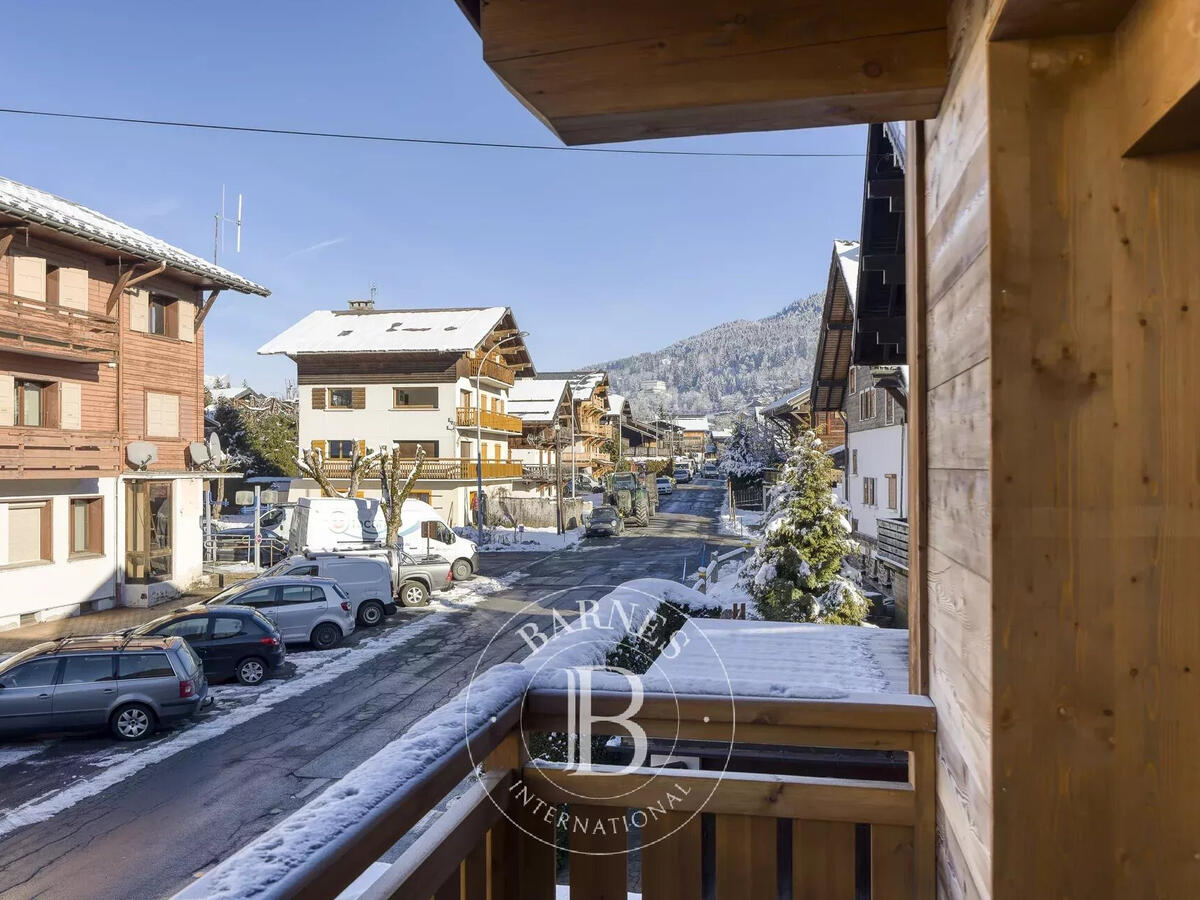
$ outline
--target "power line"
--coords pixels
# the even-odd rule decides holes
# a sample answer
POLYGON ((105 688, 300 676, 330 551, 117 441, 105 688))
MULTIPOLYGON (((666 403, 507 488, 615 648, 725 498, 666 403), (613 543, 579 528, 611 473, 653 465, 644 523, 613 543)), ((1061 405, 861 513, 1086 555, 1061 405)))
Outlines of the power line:
POLYGON ((581 153, 729 158, 865 158, 863 153, 807 152, 735 152, 643 149, 608 147, 574 147, 532 144, 439 139, 306 130, 167 120, 9 108, 0 108, 0 114, 47 118, 67 119, 137 125, 273 135, 374 142, 517 150, 530 150, 581 153))

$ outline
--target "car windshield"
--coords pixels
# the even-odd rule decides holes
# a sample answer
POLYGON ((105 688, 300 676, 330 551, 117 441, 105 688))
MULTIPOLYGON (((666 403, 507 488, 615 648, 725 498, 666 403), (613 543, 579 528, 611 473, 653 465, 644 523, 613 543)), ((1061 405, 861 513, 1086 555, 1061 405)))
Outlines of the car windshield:
POLYGON ((227 588, 205 602, 206 605, 222 605, 226 604, 234 597, 245 591, 251 585, 251 581, 245 581, 227 588))
POLYGON ((290 563, 286 560, 266 569, 260 577, 267 577, 284 574, 284 570, 290 563))
POLYGON ((146 635, 151 633, 160 626, 173 620, 176 617, 174 613, 156 618, 140 625, 132 629, 129 633, 135 635, 146 635))
POLYGON ((615 513, 610 507, 605 509, 598 509, 593 513, 592 518, 595 521, 613 521, 616 517, 615 513))
POLYGON ((636 487, 636 480, 632 474, 625 473, 613 476, 612 483, 614 489, 632 489, 636 487))

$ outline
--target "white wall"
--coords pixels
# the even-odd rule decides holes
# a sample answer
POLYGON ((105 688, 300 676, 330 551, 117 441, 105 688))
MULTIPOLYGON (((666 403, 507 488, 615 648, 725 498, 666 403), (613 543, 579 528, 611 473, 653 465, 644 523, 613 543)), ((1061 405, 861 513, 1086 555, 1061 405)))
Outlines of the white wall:
POLYGON ((878 533, 877 522, 879 518, 902 518, 906 516, 907 479, 905 448, 905 425, 895 425, 848 433, 847 438, 846 496, 851 508, 851 518, 857 520, 857 533, 865 537, 875 539, 878 533), (863 503, 863 477, 875 477, 875 505, 868 506, 863 503), (898 483, 896 508, 888 508, 887 474, 896 474, 898 483), (854 473, 852 460, 857 450, 857 474, 854 473))
POLYGON ((39 621, 79 613, 79 604, 92 600, 98 609, 114 606, 116 598, 116 578, 120 556, 117 537, 117 478, 100 479, 18 480, 0 481, 0 628, 17 627, 22 614, 36 614, 39 621), (51 498, 53 531, 53 563, 7 566, 9 541, 7 500, 51 498), (70 558, 70 525, 69 502, 72 497, 91 497, 102 496, 104 504, 103 555, 70 558))
MULTIPOLYGON (((179 596, 203 575, 203 481, 200 477, 172 478, 172 576, 169 580, 145 584, 124 584, 122 605, 137 607, 153 606, 179 596)), ((125 512, 123 496, 119 521, 123 557, 124 520, 125 512)))

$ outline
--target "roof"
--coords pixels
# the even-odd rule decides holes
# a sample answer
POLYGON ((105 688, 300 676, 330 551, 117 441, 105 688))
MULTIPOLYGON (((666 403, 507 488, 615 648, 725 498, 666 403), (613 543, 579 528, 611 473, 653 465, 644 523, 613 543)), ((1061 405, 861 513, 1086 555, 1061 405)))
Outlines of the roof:
POLYGON ((812 411, 836 411, 842 409, 850 366, 859 255, 859 242, 834 240, 830 268, 809 391, 812 411))
POLYGON ((834 240, 834 250, 845 281, 851 303, 856 301, 859 277, 860 249, 859 241, 834 240))
POLYGON ((791 410, 807 401, 811 389, 808 385, 795 390, 765 406, 762 411, 764 416, 775 417, 788 414, 791 410))
POLYGON ((288 355, 355 352, 360 353, 385 352, 463 352, 476 349, 511 311, 507 307, 364 310, 320 310, 311 313, 258 349, 260 355, 284 354, 288 355))
POLYGON ((732 438, 732 431, 729 429, 714 429, 711 434, 712 438, 715 440, 724 440, 732 438))
POLYGON ((905 169, 906 163, 906 141, 905 122, 888 122, 884 124, 885 133, 892 146, 896 162, 901 170, 905 169))
POLYGON ((608 396, 606 415, 611 416, 632 416, 631 407, 627 398, 623 395, 613 393, 608 396))
POLYGON ((162 261, 169 267, 204 279, 213 286, 266 297, 271 293, 268 289, 235 273, 89 208, 33 187, 0 176, 0 213, 29 223, 38 225, 147 260, 162 261))
POLYGON ((241 386, 242 387, 212 388, 208 389, 214 403, 224 400, 235 400, 250 396, 255 396, 258 394, 249 387, 241 386))
POLYGON ((867 162, 864 180, 860 237, 861 267, 854 296, 855 316, 853 363, 860 365, 893 365, 906 363, 906 340, 905 177, 893 135, 880 123, 868 127, 867 162))
POLYGON ((607 373, 603 371, 576 371, 574 372, 554 372, 542 373, 536 376, 540 379, 551 379, 564 378, 570 382, 573 401, 581 401, 590 399, 599 387, 607 381, 607 373))
POLYGON ((672 420, 675 425, 685 431, 700 431, 707 432, 712 430, 707 416, 701 416, 699 417, 678 417, 672 420))
POLYGON ((566 397, 568 389, 568 381, 563 378, 543 379, 525 378, 517 380, 509 392, 506 407, 507 412, 521 419, 523 423, 534 424, 549 424, 553 422, 559 406, 566 397))

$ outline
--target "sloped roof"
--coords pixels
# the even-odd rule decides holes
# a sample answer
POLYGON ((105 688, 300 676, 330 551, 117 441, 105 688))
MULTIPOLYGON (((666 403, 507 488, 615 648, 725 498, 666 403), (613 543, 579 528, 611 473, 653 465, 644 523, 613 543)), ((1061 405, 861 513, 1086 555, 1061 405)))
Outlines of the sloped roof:
POLYGON ((147 260, 162 261, 169 267, 204 279, 213 286, 230 289, 243 293, 268 296, 271 292, 261 285, 128 225, 82 205, 7 178, 0 177, 0 213, 34 225, 38 225, 147 260))
POLYGON ((566 399, 568 388, 568 381, 562 378, 546 379, 525 378, 517 380, 509 392, 505 411, 529 424, 551 424, 561 403, 566 399))
POLYGON ((834 240, 833 251, 815 357, 814 368, 809 390, 812 410, 817 411, 834 411, 842 409, 851 359, 853 326, 859 263, 859 242, 834 240))
POLYGON ((851 303, 856 301, 859 276, 860 248, 859 241, 834 240, 834 252, 843 275, 851 303))
POLYGON ((536 377, 543 380, 564 378, 569 382, 572 392, 573 401, 582 401, 590 399, 598 388, 606 382, 608 374, 604 371, 575 371, 573 372, 551 372, 541 373, 536 377))
POLYGON ((672 420, 678 427, 685 431, 700 431, 707 432, 711 430, 711 426, 706 415, 701 417, 679 417, 672 420))
POLYGON ((774 416, 786 412, 807 399, 810 392, 810 387, 806 386, 797 389, 772 402, 763 408, 762 413, 767 416, 774 416))
POLYGON ((510 311, 505 307, 478 308, 363 310, 319 310, 311 313, 260 348, 257 353, 264 355, 280 354, 402 352, 463 352, 476 349, 510 311))

